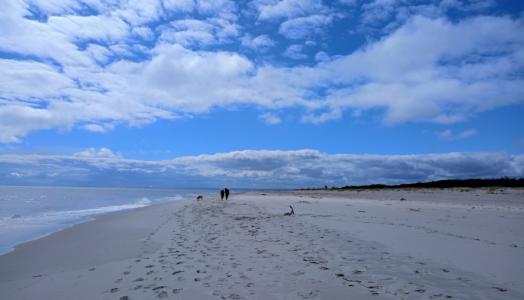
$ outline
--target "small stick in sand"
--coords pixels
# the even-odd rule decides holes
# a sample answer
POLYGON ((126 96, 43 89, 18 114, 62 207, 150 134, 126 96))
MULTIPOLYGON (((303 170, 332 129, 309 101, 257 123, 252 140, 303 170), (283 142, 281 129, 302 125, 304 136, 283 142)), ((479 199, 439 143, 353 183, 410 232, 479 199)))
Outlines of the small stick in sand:
POLYGON ((291 210, 292 211, 284 213, 284 216, 289 216, 294 215, 294 210, 292 206, 291 205, 289 206, 291 210))

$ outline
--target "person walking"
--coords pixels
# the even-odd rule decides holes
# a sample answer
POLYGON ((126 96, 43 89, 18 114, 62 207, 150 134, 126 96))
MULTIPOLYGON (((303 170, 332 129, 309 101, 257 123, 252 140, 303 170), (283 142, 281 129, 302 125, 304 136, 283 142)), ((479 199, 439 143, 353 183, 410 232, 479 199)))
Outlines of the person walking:
POLYGON ((228 199, 230 192, 228 188, 226 188, 224 189, 225 195, 226 200, 228 200, 228 199))
POLYGON ((225 191, 223 190, 220 191, 221 199, 222 201, 224 198, 225 191))

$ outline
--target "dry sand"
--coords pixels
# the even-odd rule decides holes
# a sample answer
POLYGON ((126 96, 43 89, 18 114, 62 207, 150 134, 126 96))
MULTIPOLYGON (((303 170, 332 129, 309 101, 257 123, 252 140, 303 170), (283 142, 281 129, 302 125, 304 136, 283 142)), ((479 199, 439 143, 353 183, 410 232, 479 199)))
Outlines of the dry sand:
POLYGON ((516 189, 494 190, 481 189, 457 190, 401 190, 397 191, 252 193, 234 194, 228 202, 209 199, 200 202, 181 201, 128 211, 101 215, 94 221, 78 225, 44 238, 20 245, 13 251, 0 257, 0 299, 327 299, 524 299, 524 191, 516 189), (289 205, 294 205, 296 216, 285 217, 289 205))

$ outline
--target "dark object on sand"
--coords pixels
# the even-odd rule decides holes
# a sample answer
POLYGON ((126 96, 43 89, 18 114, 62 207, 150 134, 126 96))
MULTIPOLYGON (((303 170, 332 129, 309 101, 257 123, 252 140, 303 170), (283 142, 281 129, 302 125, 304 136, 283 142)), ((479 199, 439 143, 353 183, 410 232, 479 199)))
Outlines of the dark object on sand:
POLYGON ((221 199, 222 200, 223 200, 225 192, 226 191, 222 190, 220 191, 221 199))
POLYGON ((291 210, 292 211, 284 213, 284 216, 290 216, 295 214, 294 211, 293 207, 291 205, 289 206, 291 210))
POLYGON ((406 199, 402 197, 401 199, 400 197, 400 201, 405 201, 406 199))
POLYGON ((226 200, 228 200, 228 199, 230 192, 228 188, 226 188, 224 189, 225 195, 226 200))
POLYGON ((202 195, 198 195, 196 198, 196 200, 203 200, 203 196, 202 195))

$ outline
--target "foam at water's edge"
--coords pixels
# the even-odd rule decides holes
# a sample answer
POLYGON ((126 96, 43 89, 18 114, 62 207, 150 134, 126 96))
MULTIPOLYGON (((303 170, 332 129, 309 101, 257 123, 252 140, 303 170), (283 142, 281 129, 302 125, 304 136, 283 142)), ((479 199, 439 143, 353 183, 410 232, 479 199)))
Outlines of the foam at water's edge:
POLYGON ((137 208, 148 206, 153 203, 152 201, 145 197, 133 203, 120 205, 114 205, 98 207, 86 209, 51 212, 41 214, 32 216, 12 215, 14 216, 0 218, 0 226, 6 226, 25 223, 28 224, 48 224, 54 221, 61 222, 67 221, 69 219, 75 219, 105 213, 137 208))
POLYGON ((160 203, 184 199, 184 196, 178 196, 165 197, 157 199, 157 201, 152 201, 148 198, 144 197, 133 203, 117 205, 104 206, 86 209, 51 212, 30 216, 16 215, 0 218, 0 255, 13 251, 15 246, 33 240, 39 239, 77 224, 92 220, 92 217, 100 214, 133 209, 149 206, 154 203, 160 203), (19 234, 12 234, 18 230, 19 234))

